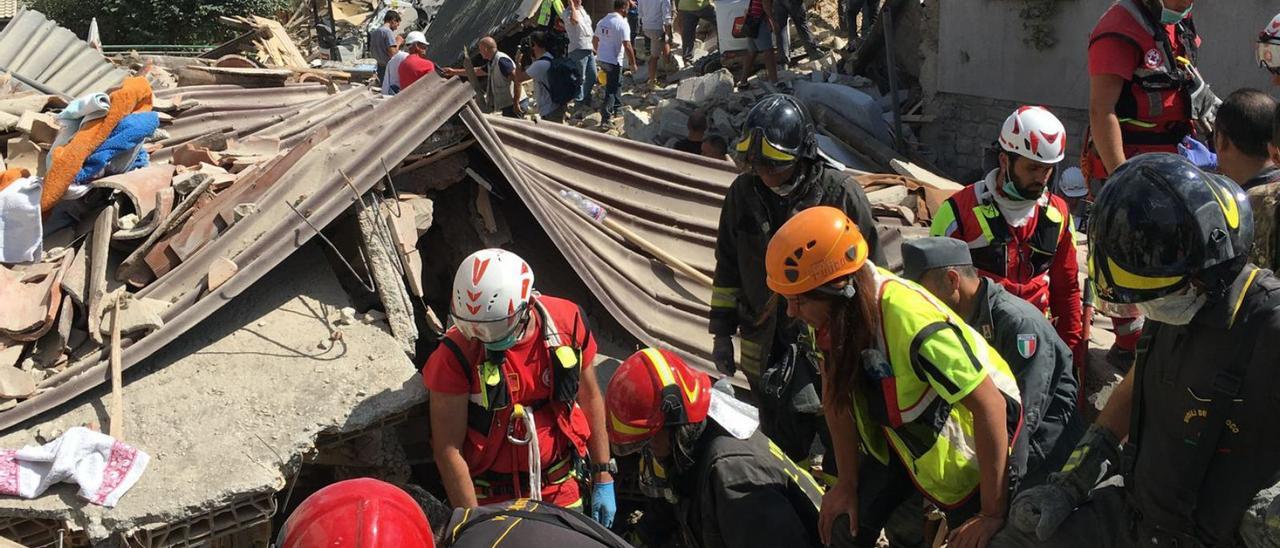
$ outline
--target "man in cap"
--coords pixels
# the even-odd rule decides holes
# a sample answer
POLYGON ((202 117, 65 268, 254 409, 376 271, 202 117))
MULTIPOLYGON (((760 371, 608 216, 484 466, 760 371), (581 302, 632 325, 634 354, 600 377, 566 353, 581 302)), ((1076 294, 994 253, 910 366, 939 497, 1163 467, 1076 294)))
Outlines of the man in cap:
POLYGON ((1215 148, 1218 152, 1220 172, 1239 184, 1247 193, 1254 212, 1255 240, 1251 255, 1255 265, 1275 271, 1280 266, 1277 262, 1276 210, 1280 203, 1280 168, 1271 157, 1271 146, 1277 101, 1260 90, 1245 88, 1236 91, 1227 97, 1220 109, 1214 139, 1215 148))
POLYGON ((405 89, 424 76, 436 70, 435 64, 426 57, 427 49, 429 45, 423 33, 415 31, 406 36, 405 45, 409 52, 409 56, 401 61, 398 70, 401 90, 405 89))
POLYGON ((917 282, 953 309, 984 337, 1009 365, 1017 381, 1023 398, 1024 420, 1023 430, 1010 460, 1011 484, 1035 485, 1043 482, 1049 472, 1060 469, 1085 429, 1076 412, 1078 385, 1072 366, 1072 353, 1043 314, 1028 302, 1011 294, 999 284, 978 274, 966 244, 958 239, 932 237, 909 241, 903 244, 904 277, 917 282))

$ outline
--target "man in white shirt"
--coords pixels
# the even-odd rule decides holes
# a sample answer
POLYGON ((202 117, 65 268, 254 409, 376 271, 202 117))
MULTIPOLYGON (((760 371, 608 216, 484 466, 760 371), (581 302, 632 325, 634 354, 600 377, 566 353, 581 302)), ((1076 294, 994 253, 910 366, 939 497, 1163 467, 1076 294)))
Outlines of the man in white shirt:
POLYGON ((561 16, 569 42, 567 50, 569 58, 577 63, 583 76, 582 81, 582 88, 575 99, 578 105, 585 101, 589 106, 596 79, 596 58, 593 51, 593 34, 591 18, 582 4, 581 0, 570 0, 561 16))
POLYGON ((631 29, 626 17, 632 0, 613 0, 612 5, 613 11, 600 20, 597 26, 593 40, 598 62, 606 77, 605 94, 601 111, 603 124, 609 123, 616 114, 619 107, 623 54, 625 50, 628 67, 632 68, 636 66, 635 52, 631 41, 631 29))
POLYGON ((398 71, 402 61, 410 55, 406 48, 398 51, 395 55, 390 58, 386 65, 386 75, 382 82, 382 94, 386 96, 391 96, 395 95, 401 90, 398 71))
POLYGON ((649 47, 648 72, 648 82, 650 88, 657 88, 657 71, 659 57, 665 58, 670 55, 673 15, 671 0, 638 0, 638 8, 641 25, 649 47))

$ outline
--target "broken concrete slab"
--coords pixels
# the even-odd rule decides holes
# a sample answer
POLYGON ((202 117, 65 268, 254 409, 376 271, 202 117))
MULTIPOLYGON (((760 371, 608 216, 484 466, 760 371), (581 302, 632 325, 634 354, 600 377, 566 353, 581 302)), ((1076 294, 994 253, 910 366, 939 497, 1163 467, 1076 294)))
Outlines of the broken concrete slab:
POLYGON ((30 396, 35 393, 37 386, 35 380, 31 374, 16 367, 10 366, 0 366, 0 398, 25 398, 30 396))
MULTIPOLYGON (((322 255, 314 246, 301 250, 220 310, 125 374, 129 412, 125 421, 130 443, 153 456, 146 473, 114 509, 86 505, 75 497, 75 486, 61 485, 33 501, 7 497, 0 501, 0 516, 65 521, 87 530, 96 543, 142 527, 178 522, 207 513, 252 493, 268 493, 283 489, 320 435, 359 432, 425 401, 425 389, 411 362, 381 327, 359 323, 342 327, 343 338, 330 350, 321 353, 311 347, 335 333, 321 311, 351 304, 322 255)), ((0 437, 0 447, 15 448, 36 442, 38 434, 55 435, 73 426, 105 420, 106 393, 73 399, 60 415, 0 437)))
POLYGON ((658 135, 658 128, 652 119, 652 115, 646 111, 629 108, 623 108, 623 132, 629 139, 645 143, 652 144, 654 140, 658 135))
POLYGON ((413 307, 401 272, 399 255, 396 251, 398 244, 390 240, 390 235, 381 217, 382 212, 361 199, 354 204, 361 238, 361 244, 367 259, 367 269, 374 282, 380 300, 387 315, 391 331, 406 354, 413 355, 418 334, 413 307))
POLYGON ((676 99, 699 104, 713 100, 727 98, 734 92, 734 79, 729 70, 723 68, 715 72, 702 76, 683 79, 679 82, 676 93, 676 99))
POLYGON ((427 224, 429 229, 432 201, 424 197, 410 201, 404 200, 403 195, 396 214, 396 208, 384 203, 384 216, 392 238, 396 245, 396 250, 401 262, 409 292, 413 295, 420 298, 425 296, 422 284, 423 261, 416 246, 419 239, 426 230, 421 228, 417 220, 418 214, 416 210, 420 207, 427 207, 427 224))
POLYGON ((654 113, 658 128, 657 139, 663 141, 673 138, 681 138, 687 136, 688 130, 688 120, 693 109, 692 105, 679 100, 664 100, 658 106, 654 113))

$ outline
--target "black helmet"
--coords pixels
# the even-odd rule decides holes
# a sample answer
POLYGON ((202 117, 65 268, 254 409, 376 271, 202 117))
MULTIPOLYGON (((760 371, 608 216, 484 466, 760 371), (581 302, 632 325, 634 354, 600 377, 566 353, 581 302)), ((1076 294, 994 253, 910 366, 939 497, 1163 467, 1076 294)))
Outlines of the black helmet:
POLYGON ((1137 304, 1180 291, 1193 279, 1199 279, 1212 292, 1221 290, 1231 283, 1246 260, 1253 242, 1254 229, 1252 212, 1245 192, 1228 178, 1203 172, 1185 158, 1171 153, 1151 153, 1134 157, 1120 166, 1106 183, 1095 204, 1089 227, 1089 271, 1101 297, 1112 302, 1137 304))
POLYGON ((770 94, 758 101, 748 113, 741 137, 734 149, 746 163, 764 163, 778 165, 790 164, 801 158, 816 159, 816 141, 814 124, 802 104, 792 96, 784 94, 770 94))

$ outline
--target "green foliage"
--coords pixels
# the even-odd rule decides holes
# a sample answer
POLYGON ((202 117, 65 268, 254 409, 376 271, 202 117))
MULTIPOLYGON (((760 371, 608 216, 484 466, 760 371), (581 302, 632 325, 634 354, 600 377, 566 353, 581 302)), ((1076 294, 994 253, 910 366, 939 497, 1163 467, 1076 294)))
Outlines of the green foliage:
POLYGON ((1022 0, 1024 5, 1019 11, 1019 15, 1023 22, 1023 27, 1027 35, 1024 39, 1024 43, 1029 46, 1041 51, 1049 49, 1056 44, 1052 20, 1057 11, 1057 0, 1022 0))
POLYGON ((41 12, 82 37, 86 35, 91 19, 96 16, 103 44, 215 44, 234 37, 238 31, 218 22, 218 16, 249 15, 276 17, 292 3, 288 0, 27 0, 27 6, 41 12))

